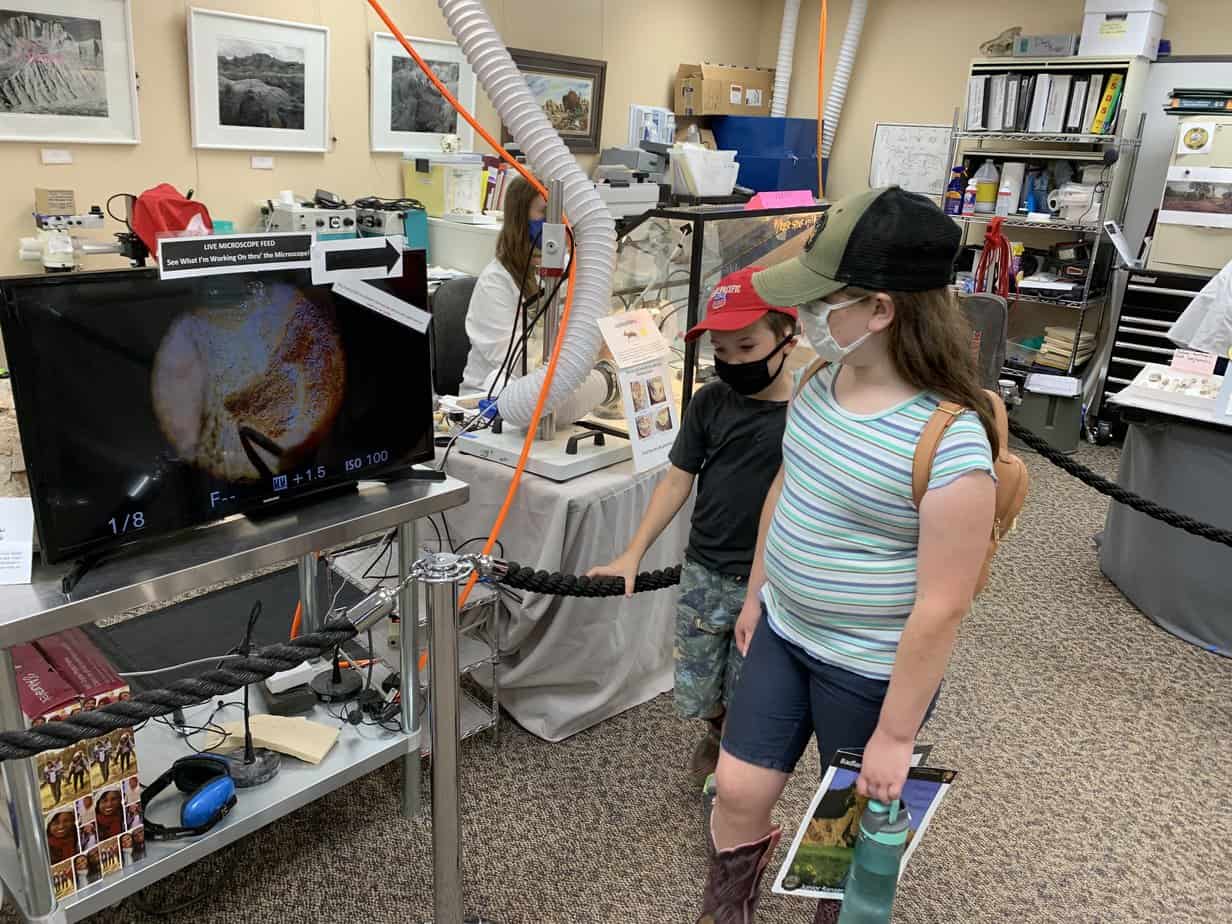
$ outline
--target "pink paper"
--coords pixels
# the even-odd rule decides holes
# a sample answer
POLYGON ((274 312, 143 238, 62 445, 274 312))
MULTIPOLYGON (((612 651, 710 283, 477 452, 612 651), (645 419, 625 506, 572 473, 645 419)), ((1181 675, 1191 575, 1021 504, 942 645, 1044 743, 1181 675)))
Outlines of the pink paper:
POLYGON ((1174 354, 1171 363, 1171 368, 1181 371, 1203 374, 1211 374, 1214 370, 1217 358, 1214 354, 1196 351, 1177 349, 1174 354))
POLYGON ((798 206, 811 206, 817 203, 813 195, 809 190, 791 190, 789 191, 770 191, 757 193, 745 205, 746 210, 793 207, 798 206))

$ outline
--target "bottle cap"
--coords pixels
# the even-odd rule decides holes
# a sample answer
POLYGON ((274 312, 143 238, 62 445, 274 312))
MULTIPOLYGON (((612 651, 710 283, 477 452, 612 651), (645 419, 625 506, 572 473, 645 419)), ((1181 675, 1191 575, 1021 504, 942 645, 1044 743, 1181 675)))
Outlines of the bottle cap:
POLYGON ((888 805, 871 799, 861 823, 862 834, 871 840, 879 844, 896 847, 905 845, 908 837, 910 816, 904 805, 898 799, 888 805))

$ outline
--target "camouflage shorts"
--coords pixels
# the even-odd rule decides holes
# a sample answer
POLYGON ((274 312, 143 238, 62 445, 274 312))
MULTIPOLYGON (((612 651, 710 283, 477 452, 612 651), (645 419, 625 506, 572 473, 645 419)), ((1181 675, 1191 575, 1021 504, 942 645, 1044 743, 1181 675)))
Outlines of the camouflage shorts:
POLYGON ((719 574, 687 560, 682 569, 676 620, 674 701, 677 714, 685 718, 710 718, 721 714, 730 700, 738 679, 742 658, 734 644, 734 628, 745 598, 747 584, 735 578, 719 574))

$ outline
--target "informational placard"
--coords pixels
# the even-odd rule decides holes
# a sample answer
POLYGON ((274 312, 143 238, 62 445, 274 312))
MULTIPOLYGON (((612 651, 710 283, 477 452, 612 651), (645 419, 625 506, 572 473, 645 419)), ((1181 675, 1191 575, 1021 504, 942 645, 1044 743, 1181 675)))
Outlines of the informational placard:
POLYGON ((1183 349, 1176 349, 1170 363, 1170 367, 1179 371, 1200 373, 1206 375, 1214 372, 1217 358, 1214 354, 1199 351, 1183 349))
POLYGON ((271 232, 259 234, 209 235, 185 237, 167 237, 159 239, 157 256, 160 278, 164 280, 191 277, 259 271, 272 271, 309 268, 312 233, 296 232, 271 232))
POLYGON ((0 584, 29 584, 31 579, 34 525, 32 501, 28 498, 2 498, 0 502, 0 584))
POLYGON ((334 293, 422 333, 426 331, 431 318, 428 312, 366 281, 344 281, 333 284, 334 293))
POLYGON ((661 465, 667 461, 680 426, 678 411, 673 400, 668 344, 647 310, 640 310, 599 319, 600 328, 619 371, 619 380, 633 453, 635 471, 641 472, 661 465))
POLYGON ((406 241, 404 236, 391 236, 321 241, 313 242, 311 249, 312 281, 314 285, 400 276, 402 272, 402 256, 406 241))

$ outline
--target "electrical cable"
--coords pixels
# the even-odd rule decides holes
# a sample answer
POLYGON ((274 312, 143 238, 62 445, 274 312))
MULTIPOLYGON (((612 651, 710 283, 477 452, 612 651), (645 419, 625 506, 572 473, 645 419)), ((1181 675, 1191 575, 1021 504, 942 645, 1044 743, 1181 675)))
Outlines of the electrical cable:
POLYGON ((213 656, 201 658, 173 665, 153 669, 138 671, 115 671, 120 677, 128 678, 150 676, 174 671, 207 663, 213 663, 237 658, 243 656, 236 653, 230 653, 220 656, 213 656))
MULTIPOLYGON (((529 344, 529 339, 539 321, 546 313, 555 300, 566 276, 562 275, 557 281, 554 287, 528 325, 524 325, 523 334, 513 355, 516 360, 520 354, 524 362, 529 344)), ((510 362, 505 371, 505 379, 502 388, 509 384, 514 363, 510 362)), ((570 255, 566 268, 566 273, 572 262, 572 245, 570 255)), ((571 245, 573 240, 571 231, 567 229, 571 245)))
POLYGON ((824 179, 825 149, 824 136, 825 80, 825 59, 828 25, 828 0, 820 0, 818 49, 817 126, 817 145, 818 199, 824 201, 824 179))

